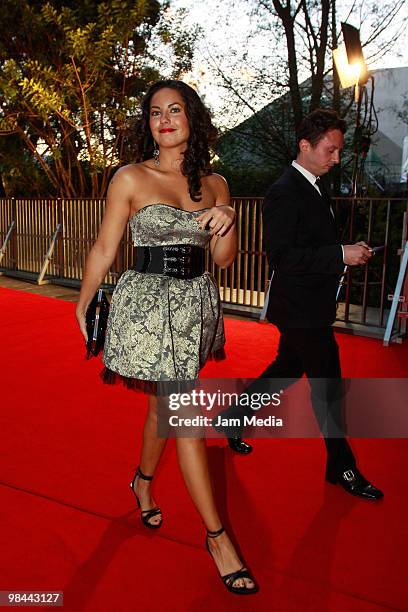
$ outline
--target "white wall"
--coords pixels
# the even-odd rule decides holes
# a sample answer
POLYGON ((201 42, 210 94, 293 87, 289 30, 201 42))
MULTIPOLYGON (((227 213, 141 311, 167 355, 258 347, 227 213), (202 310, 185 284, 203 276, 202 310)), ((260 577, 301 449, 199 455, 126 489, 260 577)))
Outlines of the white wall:
MULTIPOLYGON (((375 82, 374 105, 378 115, 379 123, 379 134, 373 138, 373 147, 375 152, 381 157, 385 157, 389 163, 401 164, 404 137, 408 135, 408 125, 403 123, 397 116, 397 110, 401 110, 404 99, 408 99, 408 67, 401 67, 392 69, 376 70, 372 72, 375 82), (397 146, 392 147, 392 143, 397 146)), ((371 80, 367 87, 371 90, 371 80)))

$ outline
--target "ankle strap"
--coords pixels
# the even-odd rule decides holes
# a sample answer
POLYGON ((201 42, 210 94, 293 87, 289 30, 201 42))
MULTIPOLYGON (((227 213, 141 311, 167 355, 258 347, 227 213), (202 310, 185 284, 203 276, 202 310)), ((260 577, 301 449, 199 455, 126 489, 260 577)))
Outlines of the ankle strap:
POLYGON ((207 531, 207 536, 210 538, 215 538, 222 534, 225 530, 223 526, 221 526, 221 528, 219 530, 215 531, 207 531))
POLYGON ((153 476, 148 476, 142 473, 140 466, 137 469, 137 475, 142 479, 147 481, 151 481, 153 478, 153 476))

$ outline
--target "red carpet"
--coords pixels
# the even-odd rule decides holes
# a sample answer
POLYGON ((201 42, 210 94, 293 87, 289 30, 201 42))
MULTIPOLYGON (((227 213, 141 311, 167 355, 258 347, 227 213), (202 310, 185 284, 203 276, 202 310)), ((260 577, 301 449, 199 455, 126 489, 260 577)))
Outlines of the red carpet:
MULTIPOLYGON (((257 596, 242 599, 226 592, 204 547, 204 528, 186 492, 176 462, 174 442, 169 443, 155 483, 155 493, 166 517, 161 531, 151 533, 142 527, 127 485, 138 460, 146 397, 117 386, 108 388, 99 381, 100 361, 84 361, 84 348, 74 320, 74 304, 0 288, 1 387, 0 508, 0 590, 64 590, 65 610, 95 612, 237 610, 376 612, 383 610, 408 610, 406 567, 408 499, 405 474, 408 470, 408 444, 406 440, 353 440, 362 470, 385 491, 386 498, 378 504, 361 501, 323 482, 324 450, 321 440, 255 440, 255 452, 249 457, 233 456, 220 440, 210 440, 209 454, 218 499, 226 525, 230 526, 262 588, 257 596)), ((255 377, 273 357, 278 338, 274 327, 227 319, 227 361, 209 363, 203 372, 204 376, 255 377)), ((379 341, 339 334, 338 338, 345 377, 407 377, 408 343, 384 348, 379 341)))

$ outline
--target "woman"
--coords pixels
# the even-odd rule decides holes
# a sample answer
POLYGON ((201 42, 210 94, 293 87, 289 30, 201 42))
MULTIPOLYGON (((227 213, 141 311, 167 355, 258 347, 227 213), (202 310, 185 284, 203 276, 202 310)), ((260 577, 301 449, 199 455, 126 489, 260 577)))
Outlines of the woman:
MULTIPOLYGON (((109 186, 105 213, 98 238, 88 257, 77 309, 77 317, 81 331, 86 339, 85 315, 88 305, 112 263, 127 223, 130 223, 137 252, 136 268, 125 272, 120 279, 112 299, 103 359, 105 366, 103 375, 106 383, 121 378, 128 386, 149 392, 148 412, 144 427, 140 464, 131 485, 141 511, 142 522, 146 527, 158 529, 162 523, 162 514, 151 493, 151 481, 166 442, 157 436, 157 417, 158 397, 197 379, 199 370, 210 356, 222 357, 224 341, 223 324, 218 291, 212 276, 204 270, 204 247, 209 241, 213 260, 221 267, 230 266, 236 254, 235 212, 229 205, 229 194, 226 182, 221 176, 211 173, 209 148, 215 140, 216 132, 208 112, 195 91, 182 81, 159 81, 148 90, 142 105, 142 116, 139 133, 139 163, 127 165, 117 171, 109 186)), ((178 460, 186 485, 207 529, 207 547, 228 590, 240 594, 256 593, 257 588, 247 569, 243 567, 231 542, 221 524, 214 500, 207 463, 206 445, 202 437, 178 437, 176 441, 178 460)))

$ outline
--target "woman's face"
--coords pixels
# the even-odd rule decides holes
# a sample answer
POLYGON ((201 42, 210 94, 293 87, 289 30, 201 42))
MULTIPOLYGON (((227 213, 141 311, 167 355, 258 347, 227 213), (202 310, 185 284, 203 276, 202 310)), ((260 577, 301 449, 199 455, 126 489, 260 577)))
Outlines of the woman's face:
POLYGON ((150 106, 150 118, 149 125, 154 139, 160 147, 178 147, 183 144, 187 143, 190 133, 189 123, 185 111, 185 102, 177 90, 169 88, 162 88, 153 95, 150 106))

